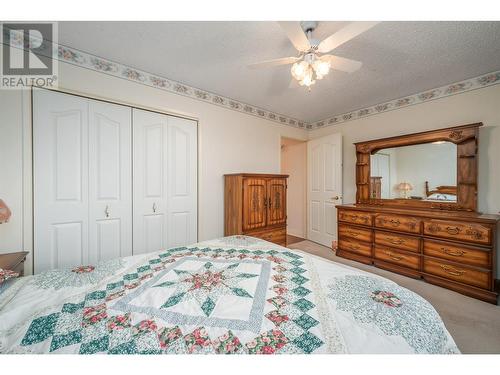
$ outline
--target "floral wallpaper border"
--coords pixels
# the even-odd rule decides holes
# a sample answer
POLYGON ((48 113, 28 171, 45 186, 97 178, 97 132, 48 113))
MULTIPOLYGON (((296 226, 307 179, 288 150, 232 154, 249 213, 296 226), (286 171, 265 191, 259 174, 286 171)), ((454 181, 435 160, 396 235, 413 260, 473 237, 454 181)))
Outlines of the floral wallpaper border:
POLYGON ((422 103, 441 98, 493 85, 500 83, 500 71, 496 71, 487 74, 428 90, 408 96, 400 98, 387 102, 378 104, 370 107, 359 109, 342 114, 336 115, 323 120, 317 121, 306 125, 306 129, 310 130, 314 130, 329 126, 386 112, 413 105, 422 103))
POLYGON ((137 69, 130 67, 102 58, 65 46, 59 45, 57 53, 59 60, 89 69, 132 81, 159 89, 213 104, 230 109, 273 121, 278 123, 299 128, 306 128, 307 124, 306 122, 248 104, 175 81, 137 69))
MULTIPOLYGON (((59 44, 54 47, 58 49, 52 55, 57 56, 58 60, 84 68, 125 79, 148 86, 223 107, 272 121, 281 124, 308 130, 314 130, 333 125, 362 118, 393 110, 434 100, 493 85, 500 84, 500 71, 496 71, 414 94, 383 103, 337 115, 321 120, 310 123, 280 114, 197 88, 150 73, 114 62, 76 49, 59 44)), ((22 45, 22 41, 18 40, 19 44, 22 45)))
POLYGON ((86 53, 59 44, 58 51, 59 60, 100 72, 116 76, 177 94, 189 97, 234 110, 270 120, 278 123, 308 130, 313 130, 397 109, 485 87, 500 83, 500 71, 490 73, 421 92, 415 94, 372 106, 333 116, 326 119, 310 123, 293 118, 238 101, 200 89, 120 64, 86 53))

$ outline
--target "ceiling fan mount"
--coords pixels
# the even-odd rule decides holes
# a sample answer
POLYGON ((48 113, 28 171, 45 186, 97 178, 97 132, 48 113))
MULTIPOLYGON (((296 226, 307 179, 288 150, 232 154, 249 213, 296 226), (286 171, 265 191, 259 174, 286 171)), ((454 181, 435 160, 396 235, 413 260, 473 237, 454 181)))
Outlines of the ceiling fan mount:
POLYGON ((291 70, 292 76, 298 81, 300 85, 310 88, 316 81, 321 79, 328 74, 330 69, 338 70, 351 73, 361 68, 362 63, 358 61, 353 60, 329 54, 328 53, 336 48, 352 39, 376 25, 379 22, 352 22, 328 37, 321 41, 316 40, 312 38, 312 33, 318 27, 318 22, 314 21, 293 22, 285 21, 279 23, 298 52, 298 56, 276 59, 250 65, 249 67, 254 68, 293 64, 291 70))
POLYGON ((309 31, 313 31, 317 28, 318 22, 316 21, 304 21, 300 22, 300 25, 305 33, 306 33, 309 31))

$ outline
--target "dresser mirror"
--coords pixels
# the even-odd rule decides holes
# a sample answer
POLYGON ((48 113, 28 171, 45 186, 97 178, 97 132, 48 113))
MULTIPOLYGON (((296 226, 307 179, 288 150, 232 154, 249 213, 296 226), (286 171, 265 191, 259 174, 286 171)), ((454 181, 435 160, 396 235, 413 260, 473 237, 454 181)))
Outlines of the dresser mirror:
POLYGON ((371 154, 370 161, 370 197, 376 199, 412 199, 456 203, 457 175, 457 144, 447 141, 434 141, 436 142, 380 149, 371 154))
POLYGON ((356 166, 357 204, 365 204, 447 210, 477 211, 477 155, 478 129, 481 123, 467 125, 356 143, 357 162, 356 166))

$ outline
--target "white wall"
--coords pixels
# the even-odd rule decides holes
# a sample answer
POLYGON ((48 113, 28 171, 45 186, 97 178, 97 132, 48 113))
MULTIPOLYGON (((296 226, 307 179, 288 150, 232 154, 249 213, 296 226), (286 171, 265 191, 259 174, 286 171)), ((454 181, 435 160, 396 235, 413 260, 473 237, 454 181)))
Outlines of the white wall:
POLYGON ((22 156, 23 150, 22 126, 23 120, 23 103, 22 92, 18 90, 12 91, 0 90, 0 198, 4 200, 11 210, 12 214, 10 222, 0 225, 0 251, 5 252, 15 252, 23 249, 23 202, 22 198, 23 186, 23 180, 22 176, 23 168, 23 160, 22 156))
MULTIPOLYGON (((223 235, 223 174, 238 172, 280 173, 280 142, 282 136, 299 139, 307 139, 306 131, 227 109, 132 82, 60 62, 59 67, 59 89, 81 94, 170 113, 188 116, 199 119, 199 241, 223 235)), ((23 140, 23 125, 29 131, 29 95, 18 91, 0 90, 0 196, 13 210, 12 222, 0 226, 0 253, 31 249, 31 230, 28 222, 25 226, 28 230, 23 233, 22 210, 31 211, 30 190, 30 174, 29 133, 23 140), (23 184, 27 192, 23 201, 23 184), (25 154, 23 170, 23 142, 25 154)), ((30 270, 30 257, 26 268, 30 270)))
MULTIPOLYGON (((479 155, 478 208, 480 212, 499 214, 500 208, 500 84, 404 108, 375 115, 312 131, 309 135, 310 139, 341 131, 343 138, 343 187, 344 203, 350 203, 355 202, 356 187, 355 182, 355 165, 356 159, 354 143, 369 140, 467 124, 479 122, 483 122, 484 126, 479 129, 479 155)), ((498 266, 496 270, 500 270, 500 257, 498 257, 498 266)))
POLYGON ((289 143, 285 143, 281 153, 281 173, 289 175, 287 195, 287 220, 288 228, 287 232, 292 235, 304 238, 306 237, 306 206, 307 166, 307 142, 289 143))
POLYGON ((456 186, 457 166, 456 155, 457 157, 457 147, 454 143, 448 142, 440 144, 432 144, 432 143, 395 148, 395 158, 397 161, 397 179, 393 181, 396 186, 402 182, 408 182, 413 186, 413 190, 407 194, 410 195, 425 197, 425 181, 429 181, 429 190, 433 190, 438 186, 456 186))

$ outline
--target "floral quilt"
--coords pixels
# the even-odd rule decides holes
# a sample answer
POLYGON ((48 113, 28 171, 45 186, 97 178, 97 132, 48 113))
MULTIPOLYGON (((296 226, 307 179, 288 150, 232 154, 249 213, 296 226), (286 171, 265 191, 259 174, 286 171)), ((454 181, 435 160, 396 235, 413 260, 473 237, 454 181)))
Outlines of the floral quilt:
POLYGON ((285 248, 252 237, 232 236, 182 247, 66 269, 55 270, 10 281, 9 286, 0 292, 0 353, 159 354, 277 354, 342 353, 459 353, 458 349, 434 308, 420 296, 386 279, 298 251, 285 248))

